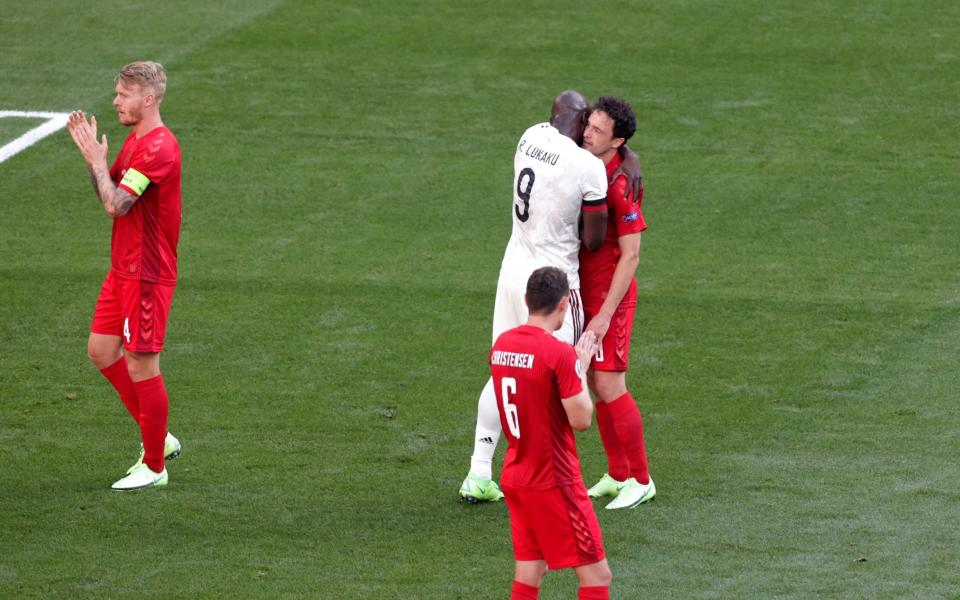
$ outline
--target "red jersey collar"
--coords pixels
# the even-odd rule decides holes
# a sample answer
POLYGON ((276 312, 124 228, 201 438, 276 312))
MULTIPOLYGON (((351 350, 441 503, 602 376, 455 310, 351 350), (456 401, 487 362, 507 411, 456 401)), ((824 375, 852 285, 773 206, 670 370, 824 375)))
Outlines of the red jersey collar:
POLYGON ((606 171, 607 176, 609 181, 612 175, 617 168, 622 164, 623 160, 618 150, 610 161, 605 165, 606 171))

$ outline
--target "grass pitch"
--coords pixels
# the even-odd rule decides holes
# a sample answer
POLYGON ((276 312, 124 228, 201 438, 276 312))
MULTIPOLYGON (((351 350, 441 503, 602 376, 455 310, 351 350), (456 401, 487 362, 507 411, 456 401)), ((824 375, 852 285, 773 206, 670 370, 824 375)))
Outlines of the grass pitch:
MULTIPOLYGON (((99 115, 114 156, 126 134, 111 115, 112 81, 118 66, 140 57, 163 61, 171 77, 163 114, 184 148, 184 210, 181 273, 162 364, 172 403, 170 425, 185 445, 166 490, 121 496, 107 489, 135 457, 136 432, 108 385, 84 359, 87 328, 108 258, 109 229, 69 135, 62 131, 0 165, 0 597, 312 597, 346 599, 506 597, 513 567, 504 506, 459 506, 455 493, 468 465, 477 396, 482 385, 497 271, 508 234, 512 146, 525 127, 546 117, 552 95, 564 88, 626 97, 639 115, 635 147, 645 162, 647 221, 629 383, 643 410, 658 500, 635 511, 599 514, 615 579, 612 598, 956 598, 960 592, 956 522, 960 522, 957 348, 960 344, 960 188, 956 137, 960 9, 946 2, 667 2, 631 7, 614 3, 363 4, 251 0, 203 4, 102 2, 80 13, 59 1, 20 6, 0 22, 0 110, 84 110, 99 115)), ((586 479, 599 477, 605 465, 596 429, 578 436, 586 479)), ((551 573, 540 597, 569 598, 576 583, 571 573, 551 573)), ((13 138, 23 130, 4 119, 0 135, 13 138)))

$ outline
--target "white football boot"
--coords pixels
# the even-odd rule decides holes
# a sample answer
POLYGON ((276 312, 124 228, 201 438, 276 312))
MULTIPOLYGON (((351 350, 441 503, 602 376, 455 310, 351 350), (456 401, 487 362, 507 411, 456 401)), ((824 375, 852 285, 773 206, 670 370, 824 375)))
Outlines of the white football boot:
POLYGON ((147 488, 164 486, 168 484, 168 475, 166 469, 159 473, 154 472, 145 464, 142 463, 132 472, 116 482, 111 486, 113 490, 120 491, 130 491, 147 488))

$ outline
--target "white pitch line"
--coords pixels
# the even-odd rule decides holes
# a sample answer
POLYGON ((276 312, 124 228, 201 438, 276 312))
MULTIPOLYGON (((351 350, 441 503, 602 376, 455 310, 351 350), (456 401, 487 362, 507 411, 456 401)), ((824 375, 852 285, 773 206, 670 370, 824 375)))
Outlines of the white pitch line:
POLYGON ((21 118, 47 118, 46 122, 32 129, 10 142, 0 147, 0 164, 16 154, 66 126, 70 113, 43 112, 39 111, 22 111, 0 110, 0 118, 10 117, 21 118))

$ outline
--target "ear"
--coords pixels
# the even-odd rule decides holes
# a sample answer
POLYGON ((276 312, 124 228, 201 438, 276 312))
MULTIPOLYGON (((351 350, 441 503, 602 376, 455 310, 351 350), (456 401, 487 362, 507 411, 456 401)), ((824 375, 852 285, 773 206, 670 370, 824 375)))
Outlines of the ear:
POLYGON ((625 138, 619 137, 621 138, 613 138, 611 145, 613 149, 619 149, 626 142, 625 138))
POLYGON ((562 314, 565 314, 568 309, 569 305, 569 296, 564 296, 558 304, 557 311, 562 314))

